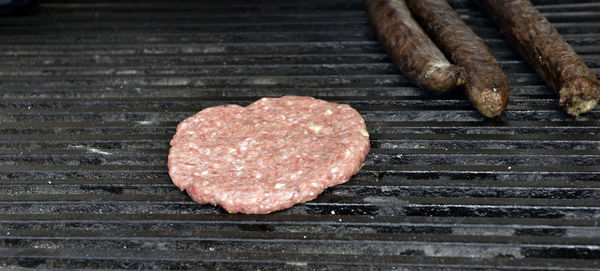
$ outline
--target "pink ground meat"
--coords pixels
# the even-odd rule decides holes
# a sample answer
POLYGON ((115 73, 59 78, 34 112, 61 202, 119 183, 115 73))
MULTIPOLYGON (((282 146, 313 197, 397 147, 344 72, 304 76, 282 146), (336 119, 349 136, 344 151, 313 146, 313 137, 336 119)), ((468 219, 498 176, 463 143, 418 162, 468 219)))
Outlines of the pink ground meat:
POLYGON ((369 139, 364 121, 357 111, 348 105, 332 103, 309 97, 285 96, 280 98, 263 98, 247 106, 227 105, 207 108, 180 123, 172 140, 168 160, 169 174, 174 184, 182 190, 186 190, 193 200, 203 204, 208 203, 221 206, 230 213, 262 214, 284 209, 314 199, 326 188, 348 181, 350 177, 358 172, 369 150, 369 139))

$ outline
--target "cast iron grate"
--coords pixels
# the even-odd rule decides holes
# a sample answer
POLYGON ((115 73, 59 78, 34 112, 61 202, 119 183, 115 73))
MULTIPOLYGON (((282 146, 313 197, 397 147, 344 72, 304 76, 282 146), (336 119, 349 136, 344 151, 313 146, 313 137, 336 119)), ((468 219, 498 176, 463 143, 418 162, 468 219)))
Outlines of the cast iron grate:
MULTIPOLYGON (((409 84, 383 52, 368 25, 361 1, 274 1, 177 1, 42 1, 27 15, 0 18, 0 268, 173 269, 379 269, 407 267, 462 270, 468 268, 555 269, 590 270, 600 267, 600 109, 576 120, 557 110, 555 96, 513 50, 486 16, 466 1, 451 1, 468 24, 483 38, 500 61, 510 82, 511 100, 505 115, 495 121, 482 118, 459 92, 449 95, 433 95, 409 84), (225 214, 221 208, 196 204, 172 185, 166 172, 168 143, 178 122, 205 107, 227 103, 247 104, 263 96, 278 96, 287 94, 306 95, 351 104, 365 116, 372 139, 372 150, 362 171, 348 183, 328 190, 314 201, 266 216, 225 214)), ((600 6, 597 1, 559 1, 539 0, 535 2, 596 73, 600 72, 600 6)))

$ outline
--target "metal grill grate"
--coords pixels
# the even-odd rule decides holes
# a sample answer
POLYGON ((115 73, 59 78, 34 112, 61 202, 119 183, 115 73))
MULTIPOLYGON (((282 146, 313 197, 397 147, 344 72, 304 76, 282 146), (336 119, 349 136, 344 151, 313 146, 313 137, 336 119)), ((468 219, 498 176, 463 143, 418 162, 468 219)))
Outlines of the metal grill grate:
MULTIPOLYGON (((555 96, 511 48, 486 16, 466 1, 452 1, 466 22, 483 38, 500 61, 510 82, 511 100, 503 117, 493 121, 482 118, 461 93, 434 95, 413 86, 401 75, 382 50, 368 24, 361 1, 178 1, 56 1, 41 1, 29 15, 0 18, 0 268, 181 269, 278 269, 419 268, 456 269, 502 267, 512 269, 592 269, 600 267, 600 113, 598 109, 576 120, 557 110, 555 96), (168 143, 178 122, 206 107, 228 103, 248 104, 262 96, 307 95, 353 105, 366 118, 373 146, 363 170, 346 184, 331 188, 314 201, 269 215, 231 215, 216 207, 196 204, 171 184, 166 167, 168 143)), ((534 1, 597 74, 600 69, 600 4, 596 1, 539 1, 534 1)))

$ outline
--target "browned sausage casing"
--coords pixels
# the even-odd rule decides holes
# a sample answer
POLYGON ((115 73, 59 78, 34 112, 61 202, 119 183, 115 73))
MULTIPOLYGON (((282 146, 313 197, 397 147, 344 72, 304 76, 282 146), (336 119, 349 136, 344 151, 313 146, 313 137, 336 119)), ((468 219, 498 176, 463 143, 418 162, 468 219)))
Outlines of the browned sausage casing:
POLYGON ((474 2, 479 4, 494 21, 521 55, 535 68, 537 72, 559 96, 559 105, 565 109, 567 113, 575 116, 592 110, 596 105, 600 96, 600 85, 594 73, 590 70, 576 53, 571 46, 567 44, 555 28, 528 0, 483 0, 474 2))
POLYGON ((466 75, 465 92, 475 107, 486 117, 495 117, 500 115, 506 107, 508 100, 508 84, 499 64, 481 38, 476 35, 445 0, 406 0, 407 5, 415 18, 439 48, 450 60, 454 64, 464 69, 466 75))
POLYGON ((444 92, 453 89, 462 82, 460 76, 461 72, 457 66, 450 64, 443 54, 429 38, 411 15, 404 0, 365 0, 368 16, 372 25, 375 30, 380 41, 387 52, 397 64, 404 75, 408 77, 411 81, 424 88, 439 92, 444 92))

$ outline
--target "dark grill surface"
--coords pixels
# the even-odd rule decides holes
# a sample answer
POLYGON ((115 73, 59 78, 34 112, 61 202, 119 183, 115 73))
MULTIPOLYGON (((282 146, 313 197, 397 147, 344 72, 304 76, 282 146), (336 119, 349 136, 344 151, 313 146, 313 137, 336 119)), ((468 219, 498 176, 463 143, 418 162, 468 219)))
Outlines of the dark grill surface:
MULTIPOLYGON (((556 96, 515 52, 486 16, 466 1, 452 1, 465 21, 483 38, 500 61, 510 83, 510 103, 502 118, 489 121, 476 112, 460 91, 447 95, 433 95, 410 84, 383 52, 367 22, 360 0, 222 1, 76 1, 41 1, 24 15, 0 18, 0 268, 170 269, 293 270, 318 269, 486 269, 490 268, 594 270, 600 266, 600 114, 599 108, 575 120, 557 109, 556 96), (215 206, 196 204, 172 185, 166 169, 168 147, 177 123, 205 107, 233 103, 245 105, 265 96, 279 96, 288 94, 307 95, 352 105, 365 117, 373 146, 362 171, 345 184, 329 189, 314 201, 269 215, 232 215, 215 206)), ((596 1, 539 1, 534 2, 595 72, 600 74, 600 3, 596 1)))

